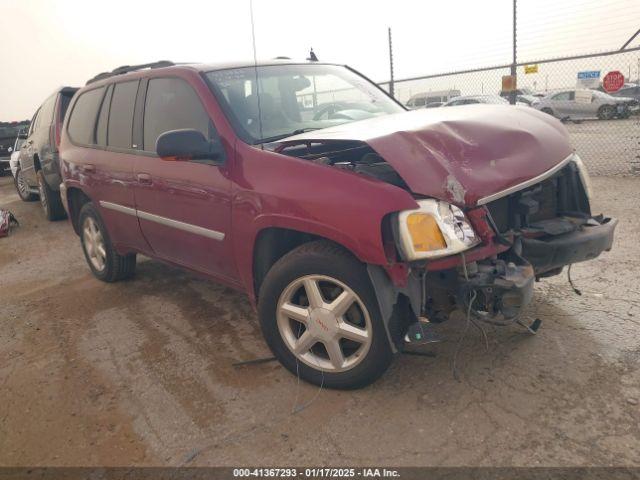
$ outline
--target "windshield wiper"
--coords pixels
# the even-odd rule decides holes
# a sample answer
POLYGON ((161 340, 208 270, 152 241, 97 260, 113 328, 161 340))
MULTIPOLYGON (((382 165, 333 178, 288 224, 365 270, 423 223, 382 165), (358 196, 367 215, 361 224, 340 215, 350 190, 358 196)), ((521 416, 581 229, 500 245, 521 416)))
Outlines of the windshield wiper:
POLYGON ((319 127, 310 127, 308 128, 303 128, 297 129, 290 133, 277 135, 275 136, 265 138, 256 142, 257 144, 274 142, 288 137, 304 133, 315 130, 322 129, 319 127))

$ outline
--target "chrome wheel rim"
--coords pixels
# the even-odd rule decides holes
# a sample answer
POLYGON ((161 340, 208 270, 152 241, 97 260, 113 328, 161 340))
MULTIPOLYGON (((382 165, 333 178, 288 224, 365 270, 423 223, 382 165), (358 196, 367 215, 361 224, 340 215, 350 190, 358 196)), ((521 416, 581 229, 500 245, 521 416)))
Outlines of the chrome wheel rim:
POLYGON ((29 189, 27 184, 23 177, 21 169, 20 171, 19 169, 16 175, 17 185, 18 190, 20 194, 23 198, 27 196, 29 192, 29 189))
POLYGON ((97 224, 93 218, 87 217, 84 222, 83 227, 83 243, 88 259, 96 270, 100 271, 104 269, 106 256, 106 250, 103 236, 97 224))
POLYGON ((39 178, 38 179, 38 186, 40 201, 41 205, 44 210, 46 214, 47 212, 47 201, 44 189, 43 181, 39 178))
POLYGON ((279 332, 285 344, 298 360, 315 369, 328 372, 342 372, 352 369, 364 359, 371 345, 372 339, 372 325, 369 313, 364 304, 355 292, 345 284, 331 277, 320 275, 308 275, 295 280, 286 287, 281 295, 277 305, 277 324, 279 332))

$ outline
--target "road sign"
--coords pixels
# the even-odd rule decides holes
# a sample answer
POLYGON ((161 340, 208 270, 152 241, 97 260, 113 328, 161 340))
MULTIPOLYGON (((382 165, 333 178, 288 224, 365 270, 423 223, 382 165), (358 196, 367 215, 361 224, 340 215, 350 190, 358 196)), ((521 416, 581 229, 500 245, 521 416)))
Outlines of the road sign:
POLYGON ((623 87, 624 83, 624 75, 619 71, 611 71, 604 76, 603 83, 603 87, 605 91, 610 93, 615 92, 619 90, 623 87))
POLYGON ((582 71, 577 73, 577 88, 595 88, 599 86, 599 82, 601 71, 582 71))
POLYGON ((524 68, 525 74, 531 74, 538 73, 538 64, 534 64, 532 65, 525 65, 524 68))

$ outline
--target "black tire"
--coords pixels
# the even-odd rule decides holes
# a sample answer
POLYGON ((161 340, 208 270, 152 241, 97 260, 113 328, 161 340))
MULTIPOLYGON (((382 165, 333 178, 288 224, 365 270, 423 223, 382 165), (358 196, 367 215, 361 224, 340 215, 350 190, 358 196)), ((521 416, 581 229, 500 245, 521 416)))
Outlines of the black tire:
POLYGON ((23 178, 21 169, 18 167, 16 174, 14 178, 14 184, 17 192, 22 201, 31 202, 37 200, 38 196, 32 193, 28 189, 29 187, 25 179, 23 178))
POLYGON ((46 182, 43 173, 40 169, 36 174, 37 178, 40 202, 46 217, 49 221, 53 221, 66 218, 66 215, 59 192, 51 189, 46 182))
POLYGON ((260 289, 258 307, 260 323, 266 341, 276 358, 292 373, 311 383, 337 389, 353 389, 365 386, 373 382, 383 374, 389 366, 393 357, 374 291, 367 274, 366 267, 341 247, 326 241, 315 241, 300 246, 278 260, 265 277, 260 289), (353 367, 345 371, 331 372, 312 367, 297 358, 285 343, 279 330, 277 322, 277 310, 280 297, 288 286, 297 280, 309 275, 317 275, 330 277, 339 281, 350 288, 358 297, 368 312, 371 328, 371 342, 368 349, 353 367))
POLYGON ((553 110, 550 108, 546 107, 541 109, 541 112, 545 113, 549 115, 554 116, 553 110))
POLYGON ((608 120, 612 119, 615 115, 616 111, 615 107, 611 105, 603 105, 598 109, 597 116, 600 120, 608 120))
POLYGON ((91 202, 87 202, 81 209, 78 220, 78 224, 81 243, 85 257, 90 268, 95 277, 105 282, 114 282, 126 279, 131 277, 135 274, 136 260, 136 254, 121 255, 114 249, 107 231, 101 218, 95 206, 91 202), (104 244, 105 255, 103 268, 98 268, 92 263, 88 251, 83 230, 87 219, 91 219, 97 227, 102 237, 104 244))

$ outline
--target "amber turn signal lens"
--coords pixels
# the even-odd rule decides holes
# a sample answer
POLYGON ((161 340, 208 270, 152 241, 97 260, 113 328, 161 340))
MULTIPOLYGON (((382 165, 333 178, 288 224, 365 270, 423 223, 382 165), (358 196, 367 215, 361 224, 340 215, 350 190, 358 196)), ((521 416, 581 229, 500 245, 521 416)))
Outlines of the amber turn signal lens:
POLYGON ((427 252, 440 249, 445 249, 447 245, 440 229, 434 217, 428 214, 422 213, 411 213, 406 219, 408 231, 409 231, 415 252, 427 252))

